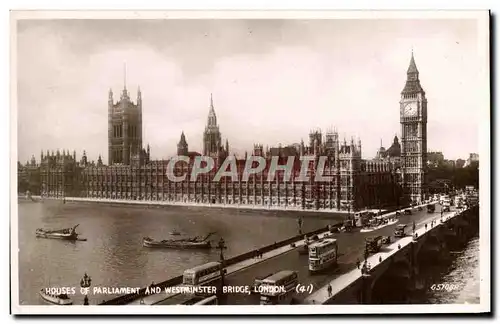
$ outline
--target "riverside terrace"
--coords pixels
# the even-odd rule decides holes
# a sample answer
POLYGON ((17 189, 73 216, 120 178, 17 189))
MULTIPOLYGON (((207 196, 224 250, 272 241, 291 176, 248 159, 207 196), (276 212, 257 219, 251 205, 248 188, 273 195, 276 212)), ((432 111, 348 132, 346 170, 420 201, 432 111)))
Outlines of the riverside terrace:
MULTIPOLYGON (((254 278, 285 269, 298 271, 300 284, 308 285, 312 284, 317 289, 334 277, 350 271, 354 268, 356 259, 362 258, 366 233, 341 233, 335 234, 339 244, 339 266, 335 274, 309 275, 307 255, 300 255, 297 250, 304 244, 302 235, 282 242, 277 242, 278 246, 269 246, 267 250, 261 250, 263 253, 262 258, 252 258, 256 253, 247 253, 245 257, 231 264, 227 265, 228 260, 226 260, 226 275, 225 284, 235 286, 253 285, 254 278), (295 243, 293 247, 290 243, 295 243)), ((165 305, 189 303, 191 297, 187 295, 173 294, 167 295, 163 294, 146 296, 143 300, 143 304, 165 305)), ((258 304, 258 296, 242 294, 229 294, 226 303, 243 305, 258 304)), ((427 214, 426 210, 418 211, 416 206, 412 215, 401 215, 398 221, 408 223, 413 220, 417 222, 424 221, 438 214, 427 214)), ((104 305, 129 304, 141 304, 139 296, 125 296, 112 300, 107 301, 104 305)), ((182 276, 178 276, 158 285, 163 287, 167 285, 181 285, 182 276)), ((395 224, 377 231, 377 235, 391 235, 394 230, 395 224)), ((321 237, 327 233, 326 229, 320 229, 314 233, 321 237)), ((395 213, 391 212, 384 215, 386 217, 393 217, 395 213)), ((297 297, 299 301, 307 296, 302 295, 297 297)))

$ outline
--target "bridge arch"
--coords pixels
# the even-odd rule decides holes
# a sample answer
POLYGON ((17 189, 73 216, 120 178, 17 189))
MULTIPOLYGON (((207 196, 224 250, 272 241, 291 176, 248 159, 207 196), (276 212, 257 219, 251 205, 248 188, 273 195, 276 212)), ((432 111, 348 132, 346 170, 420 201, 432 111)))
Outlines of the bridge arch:
POLYGON ((387 270, 379 276, 373 279, 370 289, 371 293, 371 298, 370 303, 375 304, 405 303, 407 301, 408 291, 413 288, 413 267, 407 257, 392 261, 387 270))

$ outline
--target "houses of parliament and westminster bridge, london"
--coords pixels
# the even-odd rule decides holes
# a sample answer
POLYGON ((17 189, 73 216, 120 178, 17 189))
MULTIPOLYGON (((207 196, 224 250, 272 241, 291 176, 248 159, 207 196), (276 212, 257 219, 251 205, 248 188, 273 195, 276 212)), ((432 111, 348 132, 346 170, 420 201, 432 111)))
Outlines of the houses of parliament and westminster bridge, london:
MULTIPOLYGON (((211 96, 207 124, 204 132, 202 153, 188 151, 188 141, 182 131, 177 146, 177 156, 189 157, 182 161, 177 161, 172 169, 168 160, 150 160, 150 147, 143 148, 142 95, 139 89, 134 103, 125 85, 120 95, 120 100, 115 102, 113 92, 109 90, 108 103, 108 164, 104 163, 100 155, 98 161, 88 161, 85 151, 78 159, 75 151, 63 150, 41 152, 39 161, 34 157, 24 165, 18 163, 18 190, 36 195, 59 198, 68 197, 101 198, 123 200, 137 200, 213 204, 234 204, 243 207, 261 206, 321 210, 355 210, 402 205, 426 199, 427 103, 424 91, 420 84, 419 73, 412 53, 405 83, 399 99, 399 107, 401 130, 401 141, 396 135, 389 149, 381 147, 373 160, 362 159, 362 144, 360 139, 340 138, 336 130, 329 130, 325 134, 318 130, 311 131, 308 143, 266 148, 261 144, 254 144, 253 151, 240 158, 232 155, 228 140, 223 141, 216 114, 216 106, 211 96), (172 181, 169 172, 177 176, 190 173, 202 157, 214 159, 214 166, 211 171, 199 174, 195 180, 186 177, 184 181, 172 181), (214 182, 216 172, 226 159, 234 159, 238 174, 237 181, 230 176, 225 176, 214 182), (251 157, 259 157, 267 161, 265 169, 261 172, 242 177, 246 162, 251 157), (271 176, 268 172, 272 160, 278 161, 278 165, 286 165, 289 157, 294 157, 291 179, 286 179, 282 170, 271 176), (305 158, 308 162, 307 173, 309 180, 301 178, 301 162, 305 158), (315 172, 320 172, 329 180, 315 181, 315 172), (319 157, 326 157, 322 163, 319 157)), ((398 111, 395 102, 394 113, 398 111)))

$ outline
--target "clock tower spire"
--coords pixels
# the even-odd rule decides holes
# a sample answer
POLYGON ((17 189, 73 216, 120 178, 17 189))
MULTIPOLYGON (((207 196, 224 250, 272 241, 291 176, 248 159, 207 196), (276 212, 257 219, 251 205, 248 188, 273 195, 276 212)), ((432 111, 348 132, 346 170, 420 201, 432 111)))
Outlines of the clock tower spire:
POLYGON ((413 50, 407 72, 407 76, 405 85, 401 93, 400 106, 401 140, 401 155, 403 182, 404 189, 408 198, 414 202, 418 203, 425 199, 427 189, 426 182, 427 128, 427 100, 419 79, 419 72, 416 65, 413 50))

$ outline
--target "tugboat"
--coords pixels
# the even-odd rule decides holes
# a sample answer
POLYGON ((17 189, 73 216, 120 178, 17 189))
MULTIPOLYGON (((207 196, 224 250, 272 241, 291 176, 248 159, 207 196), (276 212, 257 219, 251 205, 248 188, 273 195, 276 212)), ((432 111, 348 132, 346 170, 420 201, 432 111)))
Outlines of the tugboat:
POLYGON ((207 249, 211 248, 211 244, 208 238, 216 232, 211 232, 203 238, 195 237, 191 238, 177 239, 172 239, 157 241, 149 237, 143 237, 143 246, 151 248, 168 248, 191 249, 207 249))
POLYGON ((77 234, 75 229, 80 225, 78 224, 72 228, 61 229, 57 230, 49 230, 42 229, 40 228, 35 231, 36 237, 42 238, 57 239, 76 241, 86 241, 86 239, 80 238, 78 232, 77 234))
POLYGON ((53 304, 60 305, 72 305, 73 303, 71 299, 69 298, 67 294, 57 294, 59 295, 48 294, 45 289, 42 288, 39 293, 42 298, 43 299, 53 304))
POLYGON ((175 230, 174 230, 170 232, 170 235, 177 236, 181 234, 179 231, 175 230))

